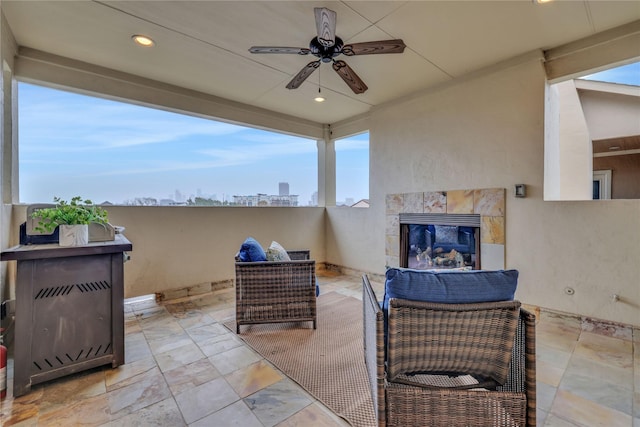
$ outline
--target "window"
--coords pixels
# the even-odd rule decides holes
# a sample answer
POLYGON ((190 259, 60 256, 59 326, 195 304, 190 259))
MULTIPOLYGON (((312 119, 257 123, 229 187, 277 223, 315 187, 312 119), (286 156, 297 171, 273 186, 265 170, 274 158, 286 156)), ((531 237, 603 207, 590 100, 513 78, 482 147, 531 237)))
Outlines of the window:
POLYGON ((308 206, 317 187, 317 149, 315 140, 281 134, 150 108, 28 84, 19 83, 19 196, 22 203, 51 203, 55 195, 67 200, 78 195, 98 203, 149 205, 190 204, 219 205, 259 201, 252 205, 308 206))
POLYGON ((603 200, 607 199, 611 199, 611 184, 612 170, 603 170, 599 171, 593 171, 593 200, 597 200, 599 199, 603 200))
POLYGON ((335 141, 336 161, 336 206, 365 207, 369 207, 369 133, 365 133, 335 141))

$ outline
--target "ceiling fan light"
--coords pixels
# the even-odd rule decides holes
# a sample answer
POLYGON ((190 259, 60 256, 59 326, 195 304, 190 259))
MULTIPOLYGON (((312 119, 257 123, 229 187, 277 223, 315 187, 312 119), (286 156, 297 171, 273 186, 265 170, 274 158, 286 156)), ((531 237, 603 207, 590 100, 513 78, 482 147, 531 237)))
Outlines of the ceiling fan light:
MULTIPOLYGON (((318 91, 318 95, 314 98, 314 102, 315 101, 319 103, 326 101, 325 100, 325 99, 321 94, 321 92, 320 81, 319 82, 318 91)), ((320 75, 319 76, 319 80, 320 80, 320 75)))
POLYGON ((150 37, 142 35, 132 35, 132 40, 137 44, 144 47, 152 47, 156 44, 155 43, 150 37))

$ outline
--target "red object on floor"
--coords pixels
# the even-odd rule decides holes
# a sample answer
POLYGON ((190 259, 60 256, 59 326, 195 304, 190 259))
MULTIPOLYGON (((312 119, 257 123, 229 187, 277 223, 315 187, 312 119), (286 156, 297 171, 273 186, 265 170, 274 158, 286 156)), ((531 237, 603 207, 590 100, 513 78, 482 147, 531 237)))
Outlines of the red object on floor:
POLYGON ((7 350, 4 345, 0 344, 0 398, 5 398, 7 391, 7 350))

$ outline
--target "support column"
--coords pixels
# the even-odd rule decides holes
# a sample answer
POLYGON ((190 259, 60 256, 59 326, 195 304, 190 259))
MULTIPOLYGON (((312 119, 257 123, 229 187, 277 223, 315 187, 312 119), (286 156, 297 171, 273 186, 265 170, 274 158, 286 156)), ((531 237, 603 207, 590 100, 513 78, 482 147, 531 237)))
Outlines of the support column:
POLYGON ((336 205, 336 165, 335 142, 332 138, 331 128, 330 125, 325 125, 323 131, 323 139, 317 140, 318 156, 318 206, 323 206, 328 207, 336 205))

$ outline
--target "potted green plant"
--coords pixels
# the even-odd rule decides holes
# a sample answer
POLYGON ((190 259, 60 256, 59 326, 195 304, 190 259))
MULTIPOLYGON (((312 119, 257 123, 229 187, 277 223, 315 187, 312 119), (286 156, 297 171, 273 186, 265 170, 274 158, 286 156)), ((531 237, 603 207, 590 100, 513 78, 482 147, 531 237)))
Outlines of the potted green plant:
POLYGON ((80 196, 76 196, 69 201, 65 201, 58 197, 54 197, 55 207, 40 209, 32 213, 32 218, 38 220, 38 224, 34 229, 38 231, 52 233, 59 225, 59 242, 60 246, 80 246, 88 244, 88 223, 97 223, 104 224, 108 222, 108 216, 106 211, 98 206, 94 205, 92 201, 88 199, 84 200, 80 196))

